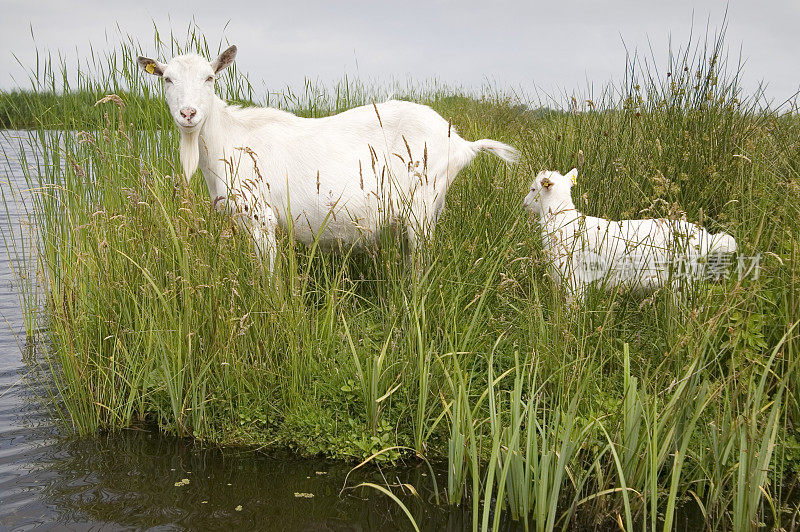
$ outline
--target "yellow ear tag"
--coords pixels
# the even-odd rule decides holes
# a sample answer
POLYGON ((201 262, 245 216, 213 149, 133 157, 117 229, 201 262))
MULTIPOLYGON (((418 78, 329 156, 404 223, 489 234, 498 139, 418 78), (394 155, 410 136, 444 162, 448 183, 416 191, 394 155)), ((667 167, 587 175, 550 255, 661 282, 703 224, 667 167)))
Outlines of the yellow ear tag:
POLYGON ((573 186, 577 184, 577 178, 574 174, 571 178, 571 182, 573 186))
POLYGON ((151 62, 146 65, 145 70, 150 74, 154 74, 155 68, 155 63, 151 62))

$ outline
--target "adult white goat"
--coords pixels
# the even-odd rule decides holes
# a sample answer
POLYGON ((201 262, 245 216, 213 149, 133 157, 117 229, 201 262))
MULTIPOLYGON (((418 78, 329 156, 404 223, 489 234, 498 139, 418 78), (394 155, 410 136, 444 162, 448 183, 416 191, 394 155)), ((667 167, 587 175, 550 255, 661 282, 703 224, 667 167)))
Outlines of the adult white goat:
POLYGON ((267 254, 270 272, 274 268, 276 226, 293 231, 297 241, 331 248, 375 239, 385 224, 399 224, 405 228, 411 251, 430 234, 444 203, 445 195, 457 173, 480 151, 490 151, 509 163, 518 159, 515 148, 487 138, 470 143, 459 136, 446 120, 427 106, 403 101, 392 101, 355 108, 330 117, 309 119, 271 108, 230 106, 214 93, 214 77, 233 62, 238 48, 232 46, 211 62, 196 54, 179 55, 166 64, 140 56, 138 62, 143 71, 163 78, 167 103, 180 132, 180 158, 187 181, 200 166, 212 201, 235 212, 254 238, 259 255, 267 254))
POLYGON ((570 298, 582 299, 586 285, 596 280, 605 279, 608 287, 622 285, 641 290, 652 290, 661 286, 668 280, 676 281, 693 274, 693 270, 710 256, 736 253, 736 240, 727 233, 712 234, 703 228, 684 220, 651 219, 614 221, 585 215, 577 210, 571 197, 571 190, 577 179, 577 169, 573 169, 565 176, 553 171, 542 171, 534 180, 522 204, 532 213, 538 215, 543 237, 543 247, 551 262, 550 266, 558 282, 564 286, 570 298))

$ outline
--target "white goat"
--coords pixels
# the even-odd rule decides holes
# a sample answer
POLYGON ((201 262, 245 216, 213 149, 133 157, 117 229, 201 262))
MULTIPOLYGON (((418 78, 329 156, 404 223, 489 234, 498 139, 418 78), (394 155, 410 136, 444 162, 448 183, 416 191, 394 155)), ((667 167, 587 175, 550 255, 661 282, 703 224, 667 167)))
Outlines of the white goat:
POLYGON ((195 53, 176 57, 166 64, 142 56, 137 59, 143 71, 163 78, 167 103, 180 132, 180 158, 187 181, 200 166, 212 201, 235 212, 254 238, 259 256, 267 252, 270 272, 274 267, 276 226, 293 232, 296 239, 308 245, 317 240, 321 246, 333 248, 375 238, 386 224, 401 224, 413 251, 421 238, 429 238, 444 203, 445 195, 457 173, 480 151, 490 151, 509 163, 518 159, 515 148, 487 138, 470 143, 459 136, 446 120, 427 106, 403 101, 392 101, 355 108, 331 117, 315 119, 302 118, 280 110, 258 107, 242 108, 227 104, 214 93, 214 77, 233 62, 237 49, 233 45, 211 63, 195 53))
POLYGON ((542 229, 544 249, 551 261, 551 267, 557 281, 565 286, 569 297, 581 299, 587 284, 604 277, 608 286, 623 285, 641 290, 651 290, 663 285, 669 278, 676 280, 676 273, 684 275, 691 272, 675 272, 676 266, 696 264, 712 255, 734 253, 737 248, 734 238, 726 233, 711 234, 706 230, 690 222, 664 219, 650 219, 613 221, 584 215, 577 210, 571 198, 571 190, 577 179, 577 170, 573 169, 565 176, 553 171, 543 171, 535 179, 523 203, 530 212, 537 215, 542 229))

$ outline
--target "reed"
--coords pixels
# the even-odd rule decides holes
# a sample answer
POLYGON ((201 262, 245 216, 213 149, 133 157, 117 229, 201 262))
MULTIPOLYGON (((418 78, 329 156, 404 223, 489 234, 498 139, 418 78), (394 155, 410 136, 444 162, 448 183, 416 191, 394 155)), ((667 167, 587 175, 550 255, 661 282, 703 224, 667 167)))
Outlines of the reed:
MULTIPOLYGON (((29 127, 41 158, 29 162, 30 215, 40 272, 27 272, 27 330, 48 373, 48 394, 66 428, 85 435, 151 421, 163 430, 225 445, 278 445, 349 460, 393 460, 416 453, 448 464, 443 501, 470 508, 475 530, 497 529, 516 519, 525 530, 610 525, 646 530, 671 529, 684 508, 698 509, 710 529, 755 529, 760 522, 787 523, 785 495, 798 477, 798 321, 800 317, 800 122, 795 109, 770 110, 759 96, 740 93, 738 65, 726 65, 722 35, 673 53, 665 70, 630 58, 623 83, 596 93, 565 98, 560 111, 498 95, 465 95, 440 87, 392 87, 405 97, 432 105, 468 138, 496 137, 523 149, 524 161, 509 169, 483 156, 455 181, 421 271, 404 264, 398 235, 388 231, 379 248, 330 255, 281 237, 275 278, 264 276, 248 237, 214 209, 199 178, 187 184, 179 176, 178 139, 157 86, 142 78, 133 60, 144 48, 128 38, 115 50, 77 67, 49 60, 32 73, 32 91, 0 93, 5 126, 29 127), (584 305, 569 304, 549 277, 537 229, 520 206, 533 174, 544 168, 567 170, 579 168, 575 200, 586 213, 606 217, 680 216, 737 237, 743 257, 760 256, 759 274, 690 283, 677 300, 665 289, 646 295, 590 289, 584 305)), ((383 97, 384 91, 349 79, 329 90, 308 82, 303 93, 260 92, 235 68, 217 83, 227 99, 285 107, 305 116, 322 116, 383 97)), ((201 34, 161 36, 156 31, 154 49, 163 59, 184 50, 210 51, 201 34)), ((407 514, 410 501, 397 496, 407 514)))

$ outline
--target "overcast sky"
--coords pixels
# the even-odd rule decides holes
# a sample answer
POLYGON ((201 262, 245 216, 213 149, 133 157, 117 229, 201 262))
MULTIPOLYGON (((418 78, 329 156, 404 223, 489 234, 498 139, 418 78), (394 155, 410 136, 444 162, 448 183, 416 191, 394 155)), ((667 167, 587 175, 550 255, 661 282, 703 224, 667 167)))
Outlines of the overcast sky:
POLYGON ((691 32, 702 39, 708 24, 712 34, 721 27, 727 6, 728 15, 727 44, 730 60, 745 59, 744 86, 751 93, 761 80, 768 84, 767 97, 778 105, 800 89, 800 0, 729 1, 646 1, 642 0, 533 2, 486 0, 475 2, 440 0, 417 2, 282 1, 194 0, 191 7, 169 7, 169 2, 146 0, 131 2, 56 0, 0 0, 0 88, 24 85, 27 78, 14 56, 28 66, 35 63, 35 50, 60 52, 73 60, 93 46, 96 51, 111 48, 119 39, 118 27, 144 44, 152 42, 154 22, 163 34, 171 28, 182 34, 193 18, 213 45, 225 39, 239 46, 238 66, 257 86, 279 91, 283 86, 301 87, 305 77, 330 83, 346 75, 380 83, 410 78, 421 83, 435 78, 448 85, 476 90, 488 84, 506 90, 554 94, 598 88, 624 75, 626 49, 649 55, 651 47, 660 66, 664 67, 671 37, 674 49, 686 43, 691 32))

